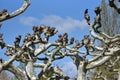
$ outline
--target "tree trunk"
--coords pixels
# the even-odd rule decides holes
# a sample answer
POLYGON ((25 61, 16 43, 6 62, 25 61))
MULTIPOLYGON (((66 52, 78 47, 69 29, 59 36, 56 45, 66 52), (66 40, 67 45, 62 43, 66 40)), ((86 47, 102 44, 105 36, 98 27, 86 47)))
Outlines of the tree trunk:
POLYGON ((81 61, 78 67, 78 73, 77 80, 88 80, 86 78, 86 74, 87 70, 85 68, 85 62, 83 62, 81 61))
POLYGON ((37 79, 35 75, 34 74, 34 70, 33 63, 34 62, 30 61, 28 63, 27 61, 26 67, 26 71, 27 77, 31 80, 36 80, 37 79))

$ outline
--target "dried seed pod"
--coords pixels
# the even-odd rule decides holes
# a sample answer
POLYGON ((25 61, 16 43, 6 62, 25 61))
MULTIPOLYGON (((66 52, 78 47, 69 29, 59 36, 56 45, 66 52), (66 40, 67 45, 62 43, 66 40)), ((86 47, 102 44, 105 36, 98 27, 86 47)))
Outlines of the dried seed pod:
POLYGON ((96 7, 94 11, 96 14, 96 15, 100 14, 101 10, 101 8, 100 7, 96 7))
POLYGON ((70 44, 73 44, 74 42, 74 38, 73 36, 70 40, 70 44))
POLYGON ((33 26, 33 31, 36 32, 38 31, 38 27, 37 26, 33 26))
POLYGON ((89 35, 84 35, 83 44, 86 45, 90 43, 90 40, 89 35))
POLYGON ((7 9, 3 9, 0 13, 0 16, 7 15, 8 15, 8 13, 7 9))
POLYGON ((63 37, 61 34, 59 35, 58 36, 57 42, 63 43, 63 37))
POLYGON ((18 35, 15 39, 14 44, 15 46, 19 46, 21 38, 21 35, 18 35))
POLYGON ((86 9, 84 13, 84 17, 87 21, 88 25, 90 25, 90 16, 88 14, 88 9, 86 9))

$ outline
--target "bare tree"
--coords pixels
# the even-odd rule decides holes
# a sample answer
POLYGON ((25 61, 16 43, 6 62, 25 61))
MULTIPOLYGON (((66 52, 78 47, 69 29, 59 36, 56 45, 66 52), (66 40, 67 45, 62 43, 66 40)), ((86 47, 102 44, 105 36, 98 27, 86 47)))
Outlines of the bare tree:
MULTIPOLYGON (((101 15, 101 23, 102 25, 101 30, 108 34, 108 35, 113 36, 115 34, 119 34, 120 33, 119 26, 120 25, 119 22, 119 16, 118 12, 115 12, 117 11, 108 5, 109 4, 111 3, 109 3, 104 0, 102 0, 101 3, 101 10, 102 8, 101 15)), ((102 76, 106 76, 107 80, 116 80, 117 76, 118 73, 116 72, 110 71, 112 70, 107 70, 106 67, 108 67, 108 63, 109 65, 111 60, 112 60, 113 61, 117 59, 117 56, 113 56, 115 57, 111 57, 113 58, 109 61, 102 65, 98 67, 93 70, 92 69, 93 75, 91 75, 91 78, 94 80, 95 79, 95 75, 96 71, 99 71, 99 69, 102 73, 101 77, 102 76)), ((116 68, 114 69, 119 68, 119 59, 118 62, 112 67, 110 68, 116 68)), ((114 4, 118 5, 119 1, 118 3, 118 0, 114 0, 114 4)), ((105 46, 101 44, 103 43, 98 43, 103 46, 105 46)), ((100 79, 100 76, 99 77, 100 79)))
MULTIPOLYGON (((87 21, 88 25, 90 25, 90 33, 92 37, 92 38, 88 35, 84 35, 84 38, 81 40, 76 40, 73 38, 72 37, 69 41, 68 34, 66 33, 58 35, 58 38, 54 41, 50 43, 49 42, 50 37, 54 36, 58 31, 53 27, 48 26, 44 25, 37 26, 33 26, 33 34, 27 33, 23 41, 21 46, 20 44, 22 35, 19 35, 15 38, 14 45, 11 45, 5 42, 4 41, 2 37, 3 36, 1 33, 0 38, 0 44, 1 48, 2 48, 6 47, 7 49, 5 53, 6 56, 10 56, 9 60, 6 61, 1 58, 0 61, 0 72, 3 70, 7 70, 13 73, 18 79, 19 80, 36 80, 41 77, 47 77, 43 74, 45 73, 49 70, 54 73, 52 77, 51 78, 47 78, 48 80, 53 79, 57 80, 62 79, 60 78, 67 80, 71 78, 65 74, 60 68, 56 66, 52 66, 53 61, 57 60, 62 59, 66 56, 70 57, 73 61, 77 68, 78 73, 77 80, 87 80, 86 74, 88 70, 92 69, 103 64, 114 56, 115 56, 119 55, 120 51, 120 34, 116 34, 115 36, 110 36, 99 30, 102 26, 101 21, 101 9, 100 7, 96 7, 94 11, 96 15, 93 23, 91 22, 90 17, 88 13, 88 9, 85 10, 85 12, 84 16, 87 21), (15 60, 20 62, 25 63, 25 70, 20 69, 20 68, 13 64, 13 63, 15 60), (35 75, 34 72, 34 67, 42 68, 38 75, 35 75), (95 42, 97 40, 98 40, 104 43, 105 46, 97 46, 95 42), (82 47, 85 47, 86 50, 84 51, 81 50, 82 47), (44 55, 47 57, 40 57, 40 55, 44 55), (92 58, 87 58, 87 56, 92 56, 92 58)), ((17 16, 17 15, 22 13, 28 7, 30 3, 29 0, 24 0, 25 2, 21 8, 11 14, 7 13, 7 10, 2 11, 0 18, 0 21, 3 21, 11 18, 17 16), (2 13, 5 12, 5 15, 2 13)), ((114 7, 119 14, 119 8, 115 5, 113 0, 109 3, 111 4, 112 3, 114 4, 113 9, 114 7)))

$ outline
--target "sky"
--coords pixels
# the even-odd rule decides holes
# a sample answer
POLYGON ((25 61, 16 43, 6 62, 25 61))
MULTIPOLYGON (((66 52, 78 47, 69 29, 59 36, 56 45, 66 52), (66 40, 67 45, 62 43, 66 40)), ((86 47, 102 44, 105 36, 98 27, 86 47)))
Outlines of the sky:
MULTIPOLYGON (((32 26, 36 25, 38 26, 42 24, 48 25, 54 27, 56 27, 59 32, 57 33, 60 34, 67 32, 68 33, 70 37, 75 37, 75 39, 77 39, 81 40, 85 34, 89 34, 89 27, 86 22, 84 18, 84 11, 85 9, 89 9, 89 13, 91 17, 92 21, 93 20, 95 15, 94 12, 94 8, 101 5, 101 0, 30 0, 31 4, 25 12, 14 18, 4 21, 1 30, 0 28, 0 33, 4 33, 3 34, 4 41, 10 44, 13 44, 14 41, 16 36, 20 34, 21 34, 23 38, 26 33, 31 33, 32 31, 32 26)), ((9 13, 10 13, 16 10, 22 6, 23 0, 13 0, 15 1, 7 0, 0 0, 0 11, 5 8, 7 9, 9 13)), ((1 58, 4 54, 4 49, 2 50, 0 50, 0 56, 1 58)), ((71 64, 74 64, 70 62, 68 62, 71 64)), ((69 68, 65 68, 63 69, 67 69, 69 68)), ((5 56, 4 58, 6 58, 5 56)), ((65 64, 64 62, 63 64, 65 64)))

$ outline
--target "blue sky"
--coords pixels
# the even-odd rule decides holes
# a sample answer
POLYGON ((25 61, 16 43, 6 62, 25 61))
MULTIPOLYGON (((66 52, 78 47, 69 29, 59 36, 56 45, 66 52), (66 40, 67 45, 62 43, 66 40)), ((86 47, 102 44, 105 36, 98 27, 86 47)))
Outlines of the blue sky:
MULTIPOLYGON (((80 40, 83 38, 84 34, 89 34, 89 27, 84 19, 84 11, 87 7, 89 9, 89 13, 92 19, 95 15, 94 13, 94 9, 95 7, 100 5, 101 1, 102 0, 31 0, 31 4, 25 12, 18 16, 9 20, 3 22, 3 25, 1 29, 0 28, 0 32, 4 34, 3 39, 4 37, 4 41, 10 44, 13 44, 14 41, 16 36, 19 34, 21 34, 23 37, 26 33, 30 32, 31 34, 32 30, 32 26, 35 25, 37 25, 44 24, 56 27, 58 29, 59 33, 63 33, 65 32, 69 33, 69 36, 72 37, 74 36, 75 38, 80 40)), ((0 0, 0 10, 4 9, 4 8, 8 9, 9 14, 10 13, 15 10, 19 8, 22 5, 23 1, 24 0, 13 0, 15 1, 9 0, 0 0)), ((0 50, 0 57, 3 56, 4 50, 0 50)))
MULTIPOLYGON (((31 4, 29 8, 23 13, 20 15, 14 18, 3 22, 3 25, 0 31, 0 32, 4 33, 4 36, 5 40, 10 41, 11 44, 11 40, 13 41, 15 36, 19 35, 17 34, 21 34, 23 35, 28 32, 31 32, 31 28, 33 25, 37 25, 44 24, 52 26, 57 27, 57 28, 60 33, 67 32, 71 35, 77 36, 81 36, 85 34, 87 32, 88 34, 89 30, 88 27, 84 19, 84 11, 87 7, 89 10, 89 12, 92 17, 91 18, 94 16, 94 12, 93 11, 96 6, 100 5, 100 0, 65 0, 31 0, 31 4)), ((8 0, 1 0, 0 3, 0 10, 4 9, 2 8, 7 8, 9 13, 10 13, 15 10, 19 8, 22 4, 22 0, 21 1, 17 0, 12 1, 8 0)))

